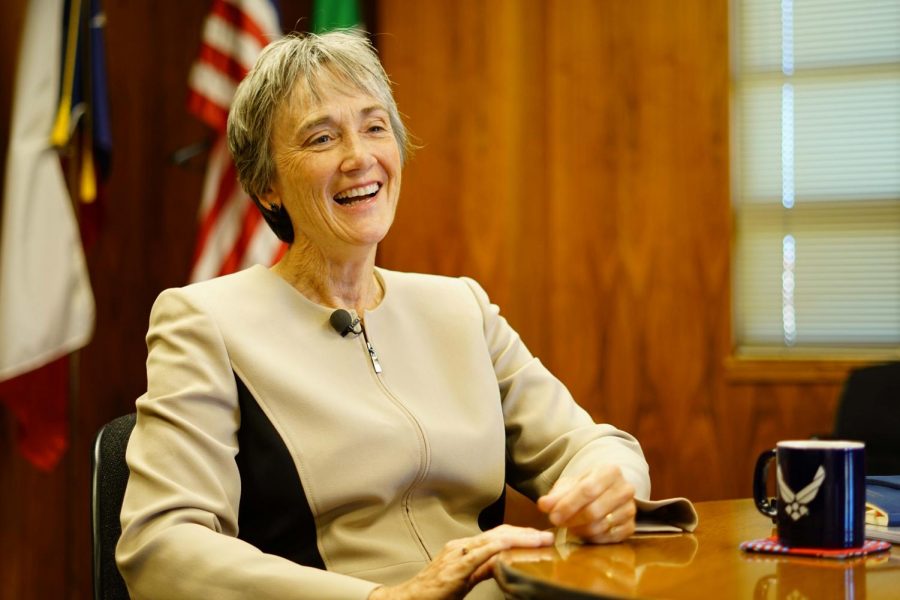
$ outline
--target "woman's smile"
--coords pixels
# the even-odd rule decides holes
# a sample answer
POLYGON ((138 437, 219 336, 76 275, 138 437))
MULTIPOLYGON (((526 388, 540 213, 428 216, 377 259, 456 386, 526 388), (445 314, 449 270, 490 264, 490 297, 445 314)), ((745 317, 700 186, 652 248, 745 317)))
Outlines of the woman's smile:
POLYGON ((342 206, 347 207, 373 203, 382 186, 379 182, 371 183, 351 188, 347 190, 340 192, 334 196, 334 200, 342 206))

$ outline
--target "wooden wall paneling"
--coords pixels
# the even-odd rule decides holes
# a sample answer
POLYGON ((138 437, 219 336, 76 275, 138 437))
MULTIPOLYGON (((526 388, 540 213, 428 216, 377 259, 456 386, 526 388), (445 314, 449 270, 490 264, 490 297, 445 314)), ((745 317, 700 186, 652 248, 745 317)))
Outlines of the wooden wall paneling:
POLYGON ((641 203, 647 200, 633 193, 634 160, 639 160, 634 125, 635 90, 631 89, 633 70, 631 54, 623 52, 630 25, 621 21, 621 3, 579 3, 563 6, 553 4, 547 19, 548 39, 548 144, 552 159, 546 166, 550 180, 550 226, 553 243, 550 314, 558 331, 564 318, 577 314, 579 327, 573 335, 555 336, 552 341, 552 367, 595 418, 616 422, 621 428, 636 425, 634 397, 648 397, 637 368, 647 364, 634 327, 639 326, 640 303, 648 283, 647 261, 639 254, 632 260, 618 250, 623 245, 626 253, 642 250, 639 237, 644 237, 650 222, 643 220, 629 228, 627 213, 630 209, 643 216, 641 203), (623 271, 633 266, 631 275, 623 271), (619 201, 627 195, 626 205, 619 201))
POLYGON ((724 454, 724 461, 729 467, 716 490, 718 497, 749 497, 752 493, 751 476, 756 458, 763 450, 773 447, 778 440, 791 439, 804 439, 816 435, 826 434, 831 431, 841 384, 829 383, 810 384, 756 383, 729 386, 727 402, 722 404, 722 413, 727 417, 723 422, 722 443, 717 450, 724 454))
POLYGON ((380 263, 393 268, 476 277, 531 343, 546 335, 540 296, 546 293, 546 269, 540 267, 546 261, 545 200, 542 89, 543 60, 539 42, 544 33, 538 17, 544 4, 530 1, 531 12, 521 10, 522 3, 508 0, 488 3, 425 3, 381 2, 379 47, 396 85, 397 102, 421 146, 404 170, 404 186, 395 226, 380 250, 380 263))
POLYGON ((405 169, 403 200, 394 229, 381 248, 380 262, 392 268, 474 275, 486 286, 535 352, 558 374, 596 419, 609 420, 641 438, 653 472, 655 495, 685 494, 700 499, 745 495, 748 457, 785 436, 832 418, 835 386, 748 383, 738 387, 726 377, 724 362, 730 353, 730 211, 728 169, 728 5, 713 0, 617 2, 424 2, 411 6, 398 0, 381 0, 383 61, 397 83, 397 101, 425 146, 405 169), (774 393, 781 409, 769 420, 766 409, 774 393), (490 131, 491 151, 486 154, 479 131, 490 131), (528 192, 510 199, 507 191, 524 188, 528 192), (509 74, 528 73, 522 80, 509 74))
POLYGON ((419 3, 411 5, 403 16, 406 27, 397 33, 391 19, 399 14, 398 8, 389 2, 380 4, 383 32, 377 40, 385 63, 397 65, 388 72, 396 83, 395 92, 398 105, 415 140, 422 146, 404 168, 402 193, 393 231, 380 248, 380 260, 385 264, 396 264, 410 270, 435 269, 439 272, 450 273, 459 271, 463 253, 459 204, 461 197, 463 162, 457 146, 467 120, 459 118, 464 106, 452 103, 463 83, 459 74, 449 62, 455 47, 448 44, 446 37, 455 33, 456 21, 449 12, 455 13, 458 3, 448 3, 444 10, 428 10, 419 3), (445 21, 448 34, 434 34, 445 21), (446 80, 446 86, 433 86, 435 80, 446 80))
POLYGON ((559 372, 595 416, 629 429, 641 439, 653 471, 656 493, 666 495, 696 491, 693 480, 724 471, 708 454, 718 439, 712 406, 718 401, 720 361, 727 348, 727 329, 717 336, 727 311, 728 235, 726 116, 727 88, 718 85, 717 106, 697 107, 700 92, 727 80, 727 48, 724 37, 724 10, 684 10, 699 3, 642 2, 633 4, 577 2, 558 5, 548 21, 551 59, 550 75, 552 120, 561 124, 552 131, 551 187, 556 193, 551 221, 560 245, 552 254, 557 258, 553 316, 564 315, 585 305, 585 334, 574 339, 556 338, 559 372), (715 64, 699 64, 706 55, 720 57, 715 64), (697 155, 714 157, 697 163, 697 155))

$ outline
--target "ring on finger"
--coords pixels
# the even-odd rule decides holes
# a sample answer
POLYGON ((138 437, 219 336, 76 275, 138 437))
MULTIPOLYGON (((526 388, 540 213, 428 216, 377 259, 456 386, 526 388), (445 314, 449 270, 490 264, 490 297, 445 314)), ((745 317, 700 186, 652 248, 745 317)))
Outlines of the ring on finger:
POLYGON ((614 528, 615 526, 615 520, 614 516, 612 512, 611 512, 607 514, 606 513, 605 520, 610 530, 614 528))

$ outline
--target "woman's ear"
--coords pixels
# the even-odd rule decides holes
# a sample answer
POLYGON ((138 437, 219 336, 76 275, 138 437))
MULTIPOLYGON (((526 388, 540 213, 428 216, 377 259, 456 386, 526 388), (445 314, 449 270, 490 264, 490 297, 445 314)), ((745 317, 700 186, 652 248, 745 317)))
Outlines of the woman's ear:
POLYGON ((263 193, 258 196, 259 203, 267 210, 273 212, 278 212, 281 206, 280 196, 272 187, 266 189, 263 193))
POLYGON ((294 232, 290 217, 285 208, 279 193, 271 187, 257 196, 251 198, 260 210, 265 220, 279 239, 290 245, 294 239, 294 232))

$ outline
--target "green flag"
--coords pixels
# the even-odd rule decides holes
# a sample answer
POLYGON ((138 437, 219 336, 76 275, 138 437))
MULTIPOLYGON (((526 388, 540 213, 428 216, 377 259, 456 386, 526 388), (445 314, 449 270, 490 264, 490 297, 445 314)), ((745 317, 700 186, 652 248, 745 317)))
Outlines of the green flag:
POLYGON ((312 29, 314 33, 321 33, 329 30, 361 26, 360 12, 357 0, 315 0, 313 8, 312 29))

